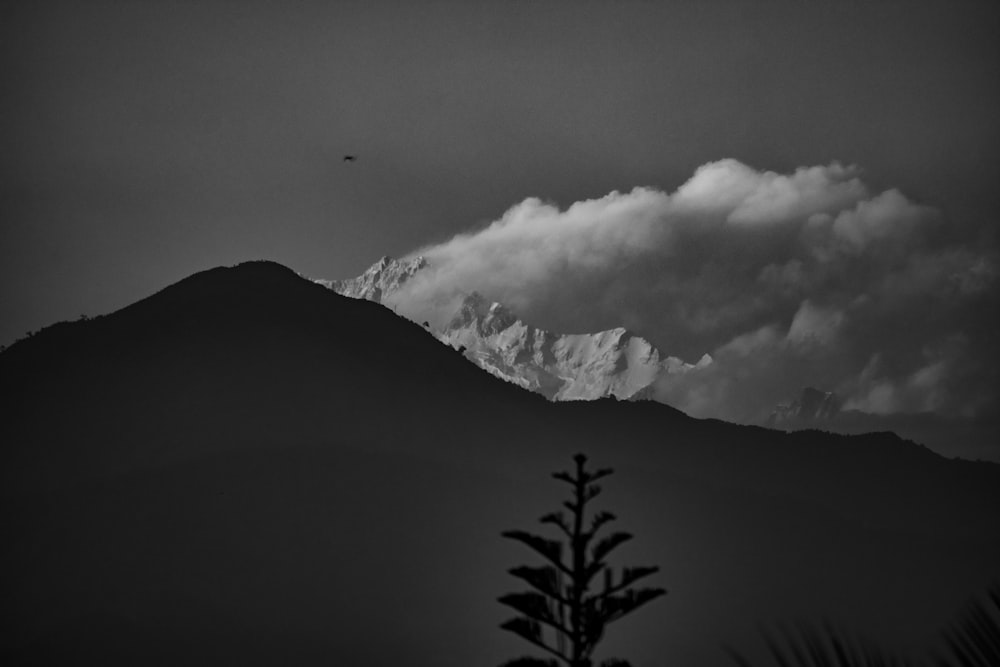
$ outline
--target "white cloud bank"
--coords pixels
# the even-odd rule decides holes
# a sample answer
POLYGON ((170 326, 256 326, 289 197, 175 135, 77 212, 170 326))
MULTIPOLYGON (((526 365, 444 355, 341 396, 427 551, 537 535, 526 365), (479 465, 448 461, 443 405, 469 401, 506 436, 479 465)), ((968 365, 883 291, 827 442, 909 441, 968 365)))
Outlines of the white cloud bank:
POLYGON ((991 316, 997 304, 997 259, 993 249, 958 237, 938 210, 914 202, 895 189, 871 193, 856 168, 836 164, 798 169, 790 175, 758 171, 733 159, 706 164, 672 194, 646 187, 575 203, 564 210, 535 198, 525 199, 485 228, 418 250, 430 264, 396 299, 398 308, 422 319, 444 317, 457 294, 474 290, 507 304, 527 320, 555 331, 590 331, 624 325, 651 339, 665 353, 695 360, 708 351, 716 362, 693 373, 669 378, 658 387, 660 398, 695 415, 754 421, 807 384, 840 392, 852 407, 879 413, 928 410, 952 414, 973 414, 994 402, 994 374, 979 367, 997 360, 991 316))

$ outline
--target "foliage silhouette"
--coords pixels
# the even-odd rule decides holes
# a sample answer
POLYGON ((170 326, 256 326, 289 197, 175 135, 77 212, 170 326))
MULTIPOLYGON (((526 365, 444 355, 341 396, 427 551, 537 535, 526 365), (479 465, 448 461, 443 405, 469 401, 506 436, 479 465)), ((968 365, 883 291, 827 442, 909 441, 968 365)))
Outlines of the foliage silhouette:
MULTIPOLYGON (((783 642, 765 630, 761 632, 773 658, 773 664, 780 667, 917 667, 921 664, 886 652, 875 643, 861 639, 854 640, 828 623, 820 630, 808 624, 798 624, 797 632, 787 628, 779 630, 783 642)), ((726 650, 739 667, 754 667, 745 657, 727 646, 726 650)))
POLYGON ((944 636, 952 656, 952 661, 938 658, 936 662, 937 667, 993 667, 1000 664, 1000 584, 994 584, 987 592, 988 604, 976 598, 971 602, 955 624, 945 631, 944 636))
MULTIPOLYGON (((779 631, 784 641, 779 641, 766 630, 762 634, 777 667, 915 667, 932 664, 889 654, 873 643, 862 641, 853 641, 827 623, 821 632, 811 625, 799 624, 797 633, 786 628, 779 631)), ((944 637, 950 656, 936 655, 933 660, 934 667, 995 667, 1000 664, 1000 585, 994 584, 987 592, 988 604, 978 599, 972 601, 954 624, 944 632, 944 637)), ((743 655, 726 646, 726 651, 739 667, 754 667, 743 655)))
MULTIPOLYGON (((542 659, 528 656, 524 656, 506 662, 500 667, 558 667, 559 663, 556 659, 542 659)), ((624 660, 611 658, 601 662, 599 667, 631 667, 630 663, 624 660)))
MULTIPOLYGON (((528 546, 547 561, 543 566, 514 566, 509 573, 525 582, 532 590, 501 596, 498 601, 520 613, 500 626, 550 654, 570 667, 591 667, 593 652, 603 636, 606 626, 667 592, 660 588, 632 588, 634 583, 657 572, 659 567, 625 567, 617 579, 606 559, 613 550, 633 537, 630 533, 614 532, 593 543, 602 527, 617 517, 605 511, 592 513, 588 528, 586 506, 602 491, 596 481, 613 473, 611 469, 585 470, 586 456, 577 453, 574 473, 556 472, 552 477, 570 485, 573 495, 563 503, 569 514, 559 511, 546 514, 539 519, 541 523, 554 526, 568 542, 568 560, 564 560, 565 543, 520 530, 505 531, 502 535, 528 546), (598 592, 591 592, 592 583, 600 574, 603 579, 603 588, 598 592)), ((506 663, 506 667, 546 666, 559 663, 552 659, 520 658, 506 663)), ((627 667, 627 662, 611 659, 601 663, 602 667, 627 667)))

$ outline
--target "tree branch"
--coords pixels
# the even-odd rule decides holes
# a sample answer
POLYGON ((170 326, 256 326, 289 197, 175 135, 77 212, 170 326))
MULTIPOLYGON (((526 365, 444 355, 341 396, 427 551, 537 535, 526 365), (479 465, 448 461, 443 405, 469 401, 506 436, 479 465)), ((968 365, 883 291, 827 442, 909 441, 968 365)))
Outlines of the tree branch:
POLYGON ((546 596, 568 605, 570 600, 564 596, 557 569, 549 566, 536 567, 520 566, 508 570, 509 574, 521 579, 546 596))
POLYGON ((627 588, 637 581, 658 572, 660 567, 652 566, 650 567, 644 567, 628 568, 623 572, 622 579, 618 584, 608 587, 600 594, 594 597, 598 599, 604 599, 627 588))
POLYGON ((530 634, 520 631, 517 624, 512 625, 512 623, 520 619, 513 619, 505 623, 499 627, 517 635, 536 646, 554 655, 568 664, 571 664, 570 659, 565 655, 556 649, 547 645, 543 640, 536 638, 530 634))
POLYGON ((555 541, 546 539, 521 530, 512 530, 501 533, 502 536, 522 543, 531 548, 544 557, 550 562, 568 575, 572 576, 572 570, 561 562, 561 544, 555 541))

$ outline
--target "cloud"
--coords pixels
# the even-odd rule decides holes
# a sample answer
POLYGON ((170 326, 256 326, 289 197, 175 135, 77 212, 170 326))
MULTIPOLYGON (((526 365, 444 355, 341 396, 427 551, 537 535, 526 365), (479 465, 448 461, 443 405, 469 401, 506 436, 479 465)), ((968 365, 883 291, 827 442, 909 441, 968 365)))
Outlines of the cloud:
POLYGON ((727 222, 734 224, 760 225, 777 224, 817 212, 841 209, 867 197, 867 189, 857 177, 858 170, 835 163, 826 167, 803 168, 788 176, 770 172, 758 172, 736 160, 728 159, 707 164, 699 168, 691 179, 677 190, 673 198, 675 205, 681 209, 698 209, 723 213, 727 222))
POLYGON ((560 332, 590 331, 624 325, 649 338, 667 354, 695 361, 708 351, 716 361, 682 377, 671 376, 659 387, 663 399, 694 414, 751 421, 807 384, 839 391, 856 407, 877 412, 924 409, 956 414, 993 401, 994 383, 976 368, 975 360, 997 359, 997 345, 982 313, 997 306, 997 252, 990 246, 959 238, 940 211, 912 200, 896 189, 872 193, 857 167, 835 164, 799 168, 789 175, 756 170, 733 159, 704 164, 672 194, 648 186, 572 204, 564 209, 537 198, 525 199, 486 227, 419 250, 430 266, 394 298, 400 311, 439 324, 449 316, 459 295, 474 290, 506 304, 530 322, 560 332))
POLYGON ((824 308, 816 307, 808 300, 803 302, 793 318, 786 338, 791 342, 801 345, 829 345, 833 343, 838 330, 844 320, 844 312, 834 308, 824 308))

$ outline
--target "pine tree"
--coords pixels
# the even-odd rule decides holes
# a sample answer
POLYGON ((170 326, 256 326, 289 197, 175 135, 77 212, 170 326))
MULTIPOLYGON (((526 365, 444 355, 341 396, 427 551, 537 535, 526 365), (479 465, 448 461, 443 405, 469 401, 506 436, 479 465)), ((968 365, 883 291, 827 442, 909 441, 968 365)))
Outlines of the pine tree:
MULTIPOLYGON (((521 614, 499 626, 517 635, 571 667, 592 667, 591 658, 608 625, 665 593, 661 588, 632 588, 634 583, 657 572, 659 567, 625 567, 617 577, 606 559, 610 553, 634 536, 624 532, 613 532, 594 542, 599 531, 616 517, 609 512, 602 511, 590 514, 588 526, 587 504, 602 491, 596 482, 614 472, 607 468, 590 472, 585 469, 586 457, 577 453, 574 473, 558 472, 551 476, 571 486, 571 498, 563 503, 569 514, 559 511, 541 516, 540 523, 553 525, 567 541, 553 540, 521 530, 505 531, 502 536, 525 544, 545 560, 546 564, 539 566, 521 566, 510 569, 509 573, 527 583, 533 590, 508 594, 498 598, 500 602, 521 614), (600 577, 604 586, 592 592, 593 582, 600 577)), ((557 661, 523 658, 513 664, 559 665, 557 661)), ((601 665, 626 665, 622 661, 610 660, 601 665)))

